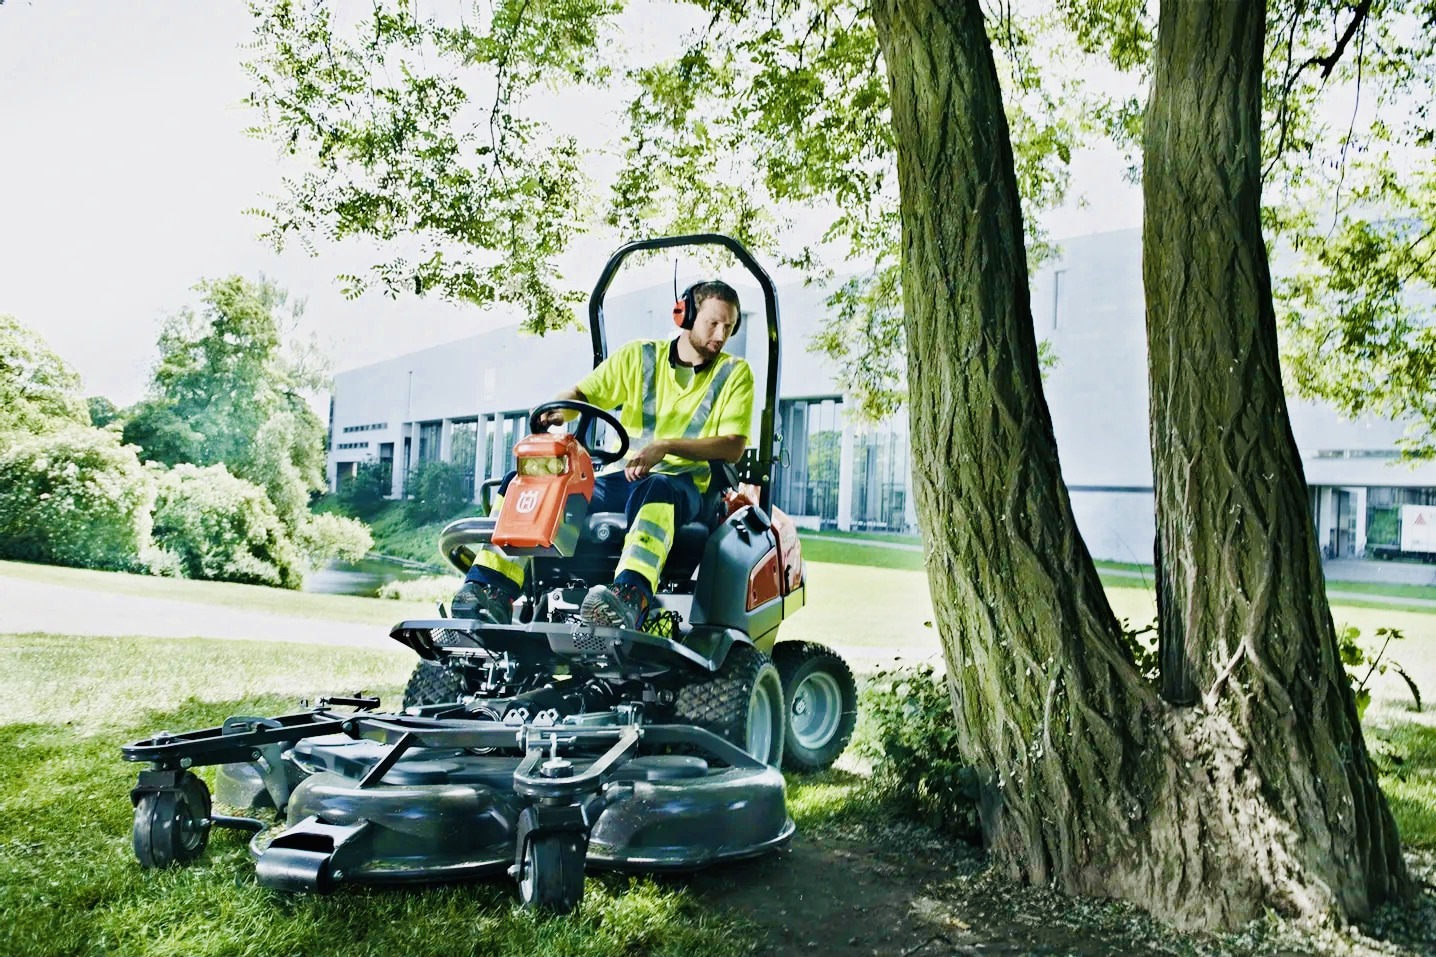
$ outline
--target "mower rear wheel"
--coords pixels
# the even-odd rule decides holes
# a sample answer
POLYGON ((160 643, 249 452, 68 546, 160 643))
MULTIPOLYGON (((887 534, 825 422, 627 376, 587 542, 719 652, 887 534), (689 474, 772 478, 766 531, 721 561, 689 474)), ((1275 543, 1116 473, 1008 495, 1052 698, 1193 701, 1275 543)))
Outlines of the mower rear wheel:
POLYGON ((570 913, 582 899, 585 859, 584 842, 580 833, 559 831, 530 838, 525 855, 523 873, 518 882, 520 900, 526 907, 562 914, 570 913))
POLYGON ((402 701, 404 709, 425 705, 457 703, 466 690, 460 677, 453 672, 429 661, 420 661, 416 666, 405 689, 402 701))
POLYGON ((783 642, 774 646, 772 656, 781 678, 787 710, 787 733, 783 767, 788 770, 817 771, 830 767, 843 752, 853 734, 857 715, 857 698, 855 681, 847 664, 837 653, 820 644, 807 642, 783 642))
POLYGON ((186 772, 178 786, 144 794, 135 805, 132 834, 134 852, 141 865, 148 868, 157 868, 192 862, 203 853, 209 840, 211 804, 209 791, 205 783, 192 773, 186 772))
POLYGON ((711 677, 688 685, 679 690, 675 703, 675 714, 678 721, 695 725, 723 737, 764 763, 777 767, 782 762, 786 727, 781 677, 770 659, 750 645, 740 644, 731 648, 721 669, 711 677))

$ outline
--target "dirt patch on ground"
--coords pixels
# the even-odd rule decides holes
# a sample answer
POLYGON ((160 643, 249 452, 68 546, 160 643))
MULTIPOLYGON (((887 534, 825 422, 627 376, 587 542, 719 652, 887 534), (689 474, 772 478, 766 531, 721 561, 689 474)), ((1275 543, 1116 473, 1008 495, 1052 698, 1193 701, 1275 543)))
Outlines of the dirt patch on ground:
MULTIPOLYGON (((1345 930, 1295 928, 1275 919, 1255 924, 1239 935, 1199 937, 1177 934, 1142 911, 1126 905, 1073 898, 1047 890, 1016 885, 991 872, 982 851, 943 839, 922 827, 899 824, 876 827, 836 828, 797 836, 786 851, 761 859, 700 872, 683 881, 706 904, 729 908, 755 924, 767 937, 758 952, 786 957, 821 954, 839 957, 936 957, 940 955, 1071 955, 1075 957, 1137 957, 1143 955, 1277 956, 1311 954, 1428 956, 1436 951, 1436 894, 1428 882, 1414 906, 1380 915, 1369 927, 1345 930)), ((1413 857, 1413 869, 1427 880, 1434 878, 1431 855, 1413 857)))

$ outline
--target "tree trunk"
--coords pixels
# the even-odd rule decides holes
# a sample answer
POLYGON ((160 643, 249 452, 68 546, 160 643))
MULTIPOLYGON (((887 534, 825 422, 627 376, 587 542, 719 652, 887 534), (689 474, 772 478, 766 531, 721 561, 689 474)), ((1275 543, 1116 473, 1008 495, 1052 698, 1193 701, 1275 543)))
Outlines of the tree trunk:
POLYGON ((1164 644, 1190 668, 1187 679, 1164 682, 1169 701, 1199 695, 1206 722, 1224 721, 1236 758, 1229 811, 1244 831, 1260 820, 1272 847, 1262 864, 1272 885, 1286 885, 1298 910, 1332 907, 1355 916, 1404 891, 1406 877, 1393 822, 1367 756, 1329 611, 1299 455, 1291 433, 1280 372, 1271 285, 1260 220, 1261 96, 1265 3, 1246 0, 1226 3, 1165 3, 1160 8, 1155 72, 1145 131, 1144 276, 1147 302, 1153 462, 1160 549, 1159 622, 1164 644))
MULTIPOLYGON (((995 863, 1015 877, 1073 892, 1130 899, 1183 927, 1229 927, 1273 907, 1289 913, 1361 912, 1382 895, 1376 886, 1359 896, 1340 891, 1345 877, 1326 866, 1351 844, 1329 844, 1334 818, 1322 814, 1311 829, 1293 813, 1334 805, 1306 799, 1324 765, 1308 750, 1290 752, 1300 767, 1283 765, 1289 741, 1305 735, 1288 720, 1281 739, 1251 718, 1272 708, 1229 681, 1213 711, 1168 706, 1136 673, 1071 512, 1039 375, 1013 158, 997 77, 977 0, 874 0, 874 18, 889 77, 902 201, 904 314, 916 503, 925 537, 930 587, 946 658, 962 757, 989 780, 982 821, 995 863)), ((1396 857, 1395 843, 1373 786, 1342 829, 1396 857)), ((1338 671, 1316 673, 1345 710, 1328 706, 1322 720, 1352 721, 1344 740, 1358 748, 1348 765, 1370 775, 1338 671)), ((1179 556, 1164 563, 1164 572, 1191 571, 1179 556)))

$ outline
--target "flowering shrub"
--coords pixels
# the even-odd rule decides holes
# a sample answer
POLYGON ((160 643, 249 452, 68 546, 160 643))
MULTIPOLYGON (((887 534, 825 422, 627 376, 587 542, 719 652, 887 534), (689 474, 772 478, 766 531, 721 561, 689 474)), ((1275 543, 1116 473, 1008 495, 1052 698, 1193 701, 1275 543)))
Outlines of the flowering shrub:
POLYGON ((368 527, 358 520, 330 513, 310 515, 300 525, 296 533, 296 541, 311 568, 333 559, 352 562, 360 561, 373 547, 373 539, 368 527))
POLYGON ((223 464, 204 468, 183 464, 159 474, 153 532, 156 545, 176 557, 185 577, 296 588, 302 585, 303 558, 262 489, 230 474, 223 464))
POLYGON ((74 566, 122 570, 139 568, 141 552, 150 544, 151 508, 156 495, 154 479, 140 464, 132 446, 123 446, 111 431, 75 426, 39 435, 11 434, 0 456, 0 557, 74 566))

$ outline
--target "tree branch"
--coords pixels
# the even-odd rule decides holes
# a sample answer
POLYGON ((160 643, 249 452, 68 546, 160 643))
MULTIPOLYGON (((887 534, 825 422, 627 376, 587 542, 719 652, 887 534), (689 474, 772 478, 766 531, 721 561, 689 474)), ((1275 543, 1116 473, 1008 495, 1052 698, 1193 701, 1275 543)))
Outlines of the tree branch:
POLYGON ((1372 0, 1361 0, 1355 9, 1353 17, 1346 30, 1339 39, 1331 54, 1326 57, 1313 58, 1308 64, 1320 64, 1323 68, 1321 75, 1323 81, 1329 78, 1351 40, 1368 16, 1372 5, 1372 0))

